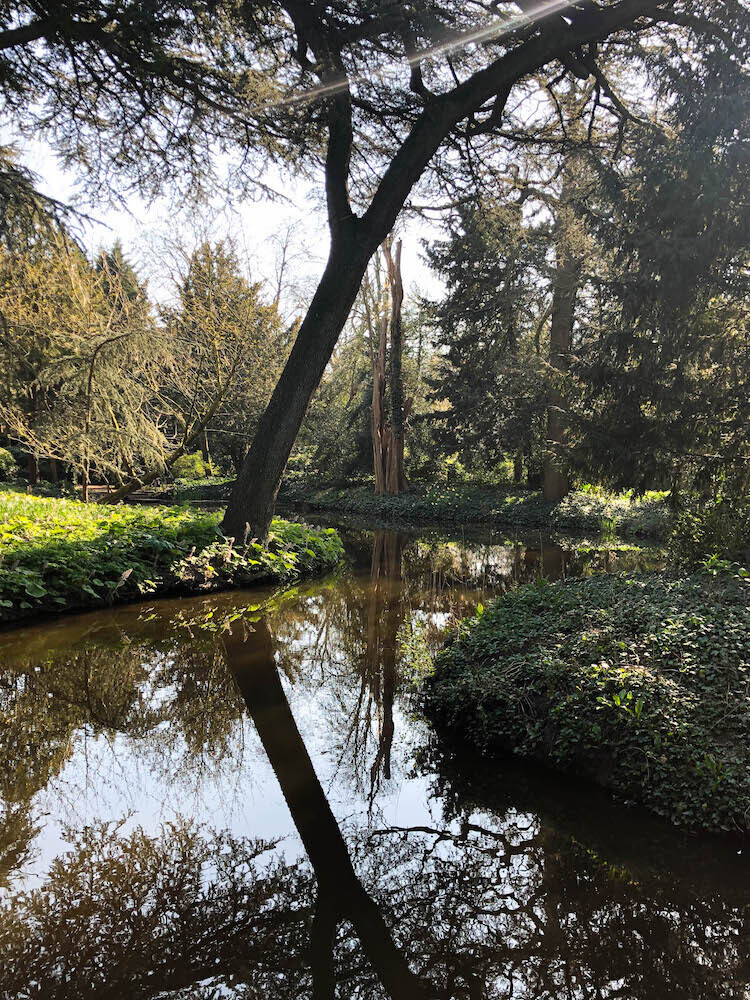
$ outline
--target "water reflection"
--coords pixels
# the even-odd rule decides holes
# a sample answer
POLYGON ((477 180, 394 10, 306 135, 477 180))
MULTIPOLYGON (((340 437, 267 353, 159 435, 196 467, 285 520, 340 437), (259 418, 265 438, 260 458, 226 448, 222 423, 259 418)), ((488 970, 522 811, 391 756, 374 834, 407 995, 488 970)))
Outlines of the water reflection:
POLYGON ((224 641, 228 664, 237 682, 281 789, 315 875, 317 894, 310 933, 310 961, 313 995, 317 1000, 334 996, 338 977, 334 965, 337 928, 343 920, 350 922, 380 983, 394 1000, 427 996, 423 986, 393 941, 380 910, 364 889, 354 870, 346 844, 315 771, 283 690, 274 659, 274 643, 267 623, 261 618, 250 641, 237 625, 224 641))
POLYGON ((686 839, 649 817, 613 806, 603 794, 510 762, 500 766, 441 752, 411 709, 402 684, 397 637, 403 621, 415 612, 437 627, 509 580, 538 573, 569 575, 644 556, 396 535, 355 533, 347 539, 352 565, 336 578, 304 584, 281 595, 254 592, 120 609, 11 632, 0 639, 0 876, 4 890, 0 918, 0 997, 147 997, 412 998, 550 1000, 554 998, 747 998, 750 978, 750 878, 737 845, 686 839))

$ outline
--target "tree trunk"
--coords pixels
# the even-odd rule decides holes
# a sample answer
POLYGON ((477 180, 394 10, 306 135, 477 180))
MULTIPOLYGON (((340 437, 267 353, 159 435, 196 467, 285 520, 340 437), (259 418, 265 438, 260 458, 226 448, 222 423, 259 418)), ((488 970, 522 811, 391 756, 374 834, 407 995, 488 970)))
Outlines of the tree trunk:
POLYGON ((402 320, 403 286, 401 275, 401 256, 402 244, 400 240, 396 245, 395 254, 391 255, 389 243, 384 243, 384 251, 388 267, 391 286, 391 320, 390 324, 391 340, 390 363, 391 427, 388 461, 388 471, 386 487, 388 493, 397 494, 403 491, 407 485, 404 468, 405 411, 403 391, 402 360, 402 320))
POLYGON ((242 538, 246 531, 262 540, 267 535, 284 470, 311 398, 321 379, 356 297, 369 260, 378 245, 351 228, 346 235, 333 240, 326 268, 288 359, 266 409, 260 420, 255 437, 233 489, 221 527, 226 535, 242 538))
MULTIPOLYGON (((574 255, 570 245, 572 208, 562 204, 558 224, 560 228, 556 248, 557 259, 554 280, 549 355, 549 361, 555 378, 567 371, 572 343, 576 296, 580 270, 580 262, 574 255)), ((559 501, 567 495, 570 488, 568 478, 561 468, 561 453, 567 441, 565 411, 565 401, 558 385, 552 385, 547 410, 547 453, 544 466, 544 499, 559 501)))
POLYGON ((388 320, 385 314, 381 317, 378 350, 373 352, 371 357, 373 382, 371 416, 371 431, 373 454, 373 468, 376 494, 381 495, 386 491, 389 437, 385 419, 385 377, 388 320))

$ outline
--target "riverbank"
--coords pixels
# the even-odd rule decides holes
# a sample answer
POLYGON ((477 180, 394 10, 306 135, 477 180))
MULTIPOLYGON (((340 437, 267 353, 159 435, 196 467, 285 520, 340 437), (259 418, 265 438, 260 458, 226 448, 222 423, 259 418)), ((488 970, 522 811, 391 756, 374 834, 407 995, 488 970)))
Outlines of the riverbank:
MULTIPOLYGON (((598 537, 644 538, 664 542, 672 530, 673 517, 664 492, 649 492, 636 498, 630 491, 616 495, 591 486, 574 492, 560 502, 546 501, 541 492, 507 486, 481 486, 467 483, 411 486, 406 492, 395 496, 375 494, 372 482, 362 482, 345 487, 317 486, 308 480, 297 478, 283 481, 278 497, 278 507, 291 512, 332 514, 365 518, 369 521, 396 527, 400 524, 493 525, 504 528, 598 537)), ((172 484, 149 489, 149 501, 163 497, 163 504, 190 504, 200 507, 225 506, 235 480, 218 476, 199 480, 179 480, 172 484)), ((52 488, 40 487, 45 495, 54 495, 52 488)))
POLYGON ((486 487, 467 484, 423 486, 413 487, 400 495, 376 495, 371 484, 343 488, 316 488, 308 483, 284 483, 279 495, 279 502, 296 509, 361 515, 382 520, 411 522, 434 521, 463 524, 482 523, 555 532, 631 537, 644 537, 663 540, 669 535, 672 520, 665 493, 648 493, 641 499, 629 493, 616 495, 593 489, 574 491, 561 502, 546 501, 541 493, 506 487, 486 487))
POLYGON ((599 577, 561 583, 520 587, 495 600, 479 617, 465 621, 434 660, 422 687, 425 709, 439 733, 491 755, 512 753, 597 782, 626 802, 638 802, 677 825, 693 830, 749 832, 750 822, 750 587, 730 571, 717 576, 698 574, 678 578, 663 574, 599 577))
POLYGON ((0 491, 0 624, 8 624, 42 614, 90 609, 154 595, 202 593, 267 582, 286 582, 303 575, 333 568, 344 554, 340 538, 334 529, 314 528, 276 518, 265 546, 250 538, 246 543, 231 541, 218 534, 218 513, 203 513, 187 507, 160 507, 100 506, 67 499, 31 496, 18 492, 0 491))

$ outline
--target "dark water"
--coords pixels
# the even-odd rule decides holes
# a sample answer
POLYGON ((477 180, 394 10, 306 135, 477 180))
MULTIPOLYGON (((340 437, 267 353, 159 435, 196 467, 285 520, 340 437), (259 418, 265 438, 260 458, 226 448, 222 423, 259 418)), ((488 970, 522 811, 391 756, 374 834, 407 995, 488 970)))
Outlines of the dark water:
POLYGON ((528 542, 504 546, 486 539, 349 532, 349 565, 339 575, 277 594, 255 590, 182 601, 164 601, 60 620, 0 635, 0 886, 0 996, 46 998, 173 997, 206 998, 543 998, 740 998, 750 996, 750 879, 740 845, 685 837, 638 811, 615 805, 603 794, 517 762, 485 763, 440 749, 416 712, 402 676, 398 637, 405 621, 418 616, 438 638, 441 627, 514 579, 565 576, 653 565, 657 557, 645 551, 608 552, 528 542))

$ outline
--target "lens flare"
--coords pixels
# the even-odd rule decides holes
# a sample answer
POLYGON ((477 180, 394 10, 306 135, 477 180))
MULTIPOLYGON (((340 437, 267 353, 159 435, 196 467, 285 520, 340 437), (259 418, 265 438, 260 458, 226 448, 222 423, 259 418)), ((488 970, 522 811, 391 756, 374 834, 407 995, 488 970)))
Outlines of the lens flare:
MULTIPOLYGON (((551 15, 576 6, 568 0, 550 0, 517 15, 501 20, 496 20, 483 27, 456 34, 440 43, 411 53, 406 56, 407 64, 414 66, 427 59, 456 52, 469 46, 499 39, 522 28, 551 15)), ((368 82, 374 77, 384 78, 386 70, 367 75, 362 74, 344 78, 314 87, 302 93, 257 105, 254 110, 262 112, 281 107, 289 107, 309 103, 345 92, 354 84, 368 82)))

